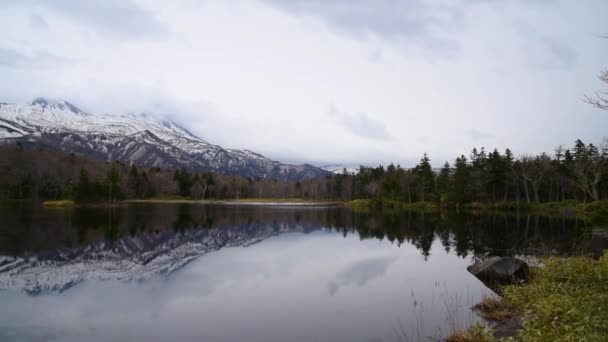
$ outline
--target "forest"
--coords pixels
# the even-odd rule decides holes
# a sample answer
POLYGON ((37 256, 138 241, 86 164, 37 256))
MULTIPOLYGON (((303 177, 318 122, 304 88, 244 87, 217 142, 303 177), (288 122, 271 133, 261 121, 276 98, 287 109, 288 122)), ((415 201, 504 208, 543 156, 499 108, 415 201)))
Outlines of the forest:
POLYGON ((451 163, 447 162, 440 168, 433 168, 429 156, 424 154, 417 165, 407 168, 396 165, 372 167, 361 166, 357 175, 344 172, 313 180, 291 183, 272 179, 248 178, 212 173, 192 173, 186 170, 166 170, 158 168, 147 168, 115 162, 104 162, 39 146, 0 145, 0 154, 4 157, 0 161, 0 200, 32 199, 36 201, 45 200, 71 199, 78 203, 116 202, 126 199, 170 198, 205 199, 287 198, 317 200, 348 201, 358 199, 383 199, 412 204, 421 202, 455 206, 471 203, 507 203, 524 204, 569 201, 588 202, 608 199, 608 139, 604 139, 599 145, 578 140, 570 147, 560 146, 551 154, 515 156, 511 150, 487 152, 484 147, 474 148, 468 156, 461 155, 451 163))

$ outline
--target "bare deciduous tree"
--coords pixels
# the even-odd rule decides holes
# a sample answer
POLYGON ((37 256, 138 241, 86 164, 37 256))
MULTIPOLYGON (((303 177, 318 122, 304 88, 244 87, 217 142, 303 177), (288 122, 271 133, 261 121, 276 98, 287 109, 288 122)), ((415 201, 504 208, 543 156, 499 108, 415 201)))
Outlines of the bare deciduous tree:
POLYGON ((588 155, 578 159, 572 166, 572 171, 575 183, 584 193, 596 201, 600 199, 599 185, 606 170, 606 166, 608 165, 608 138, 604 138, 599 148, 596 152, 590 152, 588 155))
MULTIPOLYGON (((608 110, 608 91, 604 90, 605 91, 597 91, 594 96, 585 96, 584 101, 592 105, 597 108, 604 110, 608 110)), ((599 80, 607 85, 608 85, 608 69, 601 71, 598 77, 599 80)), ((608 34, 601 37, 608 39, 608 34)))

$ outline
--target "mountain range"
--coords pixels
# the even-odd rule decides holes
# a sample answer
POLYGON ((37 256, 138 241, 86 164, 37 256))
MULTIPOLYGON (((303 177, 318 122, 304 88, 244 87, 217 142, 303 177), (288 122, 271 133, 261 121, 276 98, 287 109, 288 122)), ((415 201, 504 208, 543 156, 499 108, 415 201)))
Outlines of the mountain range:
POLYGON ((249 150, 229 149, 205 141, 172 120, 163 120, 147 113, 107 114, 91 114, 66 101, 53 101, 43 98, 36 98, 31 103, 25 104, 0 103, 0 143, 25 143, 46 146, 104 161, 116 161, 148 167, 159 167, 165 169, 185 168, 194 172, 213 172, 246 177, 287 181, 303 181, 325 176, 331 174, 326 170, 308 164, 296 165, 281 163, 249 150))

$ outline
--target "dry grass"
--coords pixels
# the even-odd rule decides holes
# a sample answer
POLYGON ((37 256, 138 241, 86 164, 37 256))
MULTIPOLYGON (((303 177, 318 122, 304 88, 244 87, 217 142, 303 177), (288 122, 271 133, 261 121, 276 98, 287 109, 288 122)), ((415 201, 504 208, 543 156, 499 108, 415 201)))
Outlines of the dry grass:
POLYGON ((513 305, 507 302, 502 299, 497 297, 488 296, 483 298, 481 302, 472 307, 478 312, 483 319, 489 321, 496 322, 511 318, 518 312, 513 305))
POLYGON ((75 205, 74 201, 70 200, 48 200, 50 201, 45 201, 41 204, 45 207, 71 207, 75 205))
POLYGON ((493 342, 497 341, 492 335, 488 329, 480 325, 475 325, 466 330, 460 330, 455 332, 444 340, 446 342, 493 342))

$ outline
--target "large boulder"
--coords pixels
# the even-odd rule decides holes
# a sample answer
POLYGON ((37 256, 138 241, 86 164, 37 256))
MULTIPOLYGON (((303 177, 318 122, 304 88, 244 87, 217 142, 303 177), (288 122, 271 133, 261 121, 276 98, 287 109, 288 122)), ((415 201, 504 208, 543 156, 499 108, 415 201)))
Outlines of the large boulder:
POLYGON ((467 270, 478 278, 488 287, 498 293, 500 292, 500 288, 505 285, 515 284, 527 281, 529 278, 529 267, 523 260, 508 256, 505 257, 495 256, 476 263, 468 267, 467 270))

